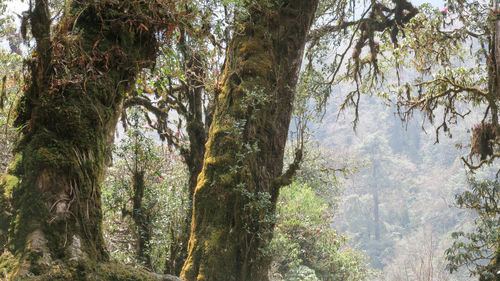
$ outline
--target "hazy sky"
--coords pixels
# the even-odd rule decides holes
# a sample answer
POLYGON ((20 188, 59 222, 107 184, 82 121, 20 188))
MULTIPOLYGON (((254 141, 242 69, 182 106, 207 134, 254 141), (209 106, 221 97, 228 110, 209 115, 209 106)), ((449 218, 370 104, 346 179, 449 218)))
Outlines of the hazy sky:
POLYGON ((19 14, 28 9, 29 5, 28 6, 29 0, 25 0, 24 3, 18 0, 16 1, 12 1, 8 2, 8 4, 9 10, 15 12, 19 14))

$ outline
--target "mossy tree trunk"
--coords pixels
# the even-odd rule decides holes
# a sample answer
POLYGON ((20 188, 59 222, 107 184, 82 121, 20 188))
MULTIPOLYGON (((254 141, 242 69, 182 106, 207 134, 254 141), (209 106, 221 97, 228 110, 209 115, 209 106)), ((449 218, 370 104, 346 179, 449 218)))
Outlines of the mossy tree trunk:
POLYGON ((133 171, 133 187, 134 191, 133 200, 133 206, 132 217, 135 223, 137 240, 136 252, 137 260, 146 267, 150 269, 151 267, 150 243, 152 234, 151 223, 151 217, 148 210, 143 206, 143 201, 145 189, 144 171, 133 171))
POLYGON ((290 171, 282 174, 284 150, 293 106, 294 92, 302 59, 306 36, 314 17, 317 1, 294 0, 290 1, 253 1, 247 6, 248 13, 241 16, 234 36, 228 48, 222 89, 216 100, 216 108, 209 133, 203 167, 194 193, 193 216, 188 256, 180 277, 189 281, 235 281, 267 280, 270 259, 266 251, 272 235, 276 202, 280 187, 289 181, 290 171))
MULTIPOLYGON (((0 182, 0 244, 7 247, 0 260, 3 273, 13 280, 36 277, 40 280, 76 280, 93 274, 92 280, 104 279, 92 273, 99 263, 109 261, 102 235, 101 184, 106 163, 109 159, 116 124, 121 112, 124 94, 134 85, 135 78, 141 68, 150 66, 155 57, 155 22, 149 16, 153 8, 157 15, 160 11, 154 2, 73 1, 52 36, 51 31, 51 21, 47 1, 37 0, 30 16, 30 22, 37 44, 34 56, 28 64, 30 72, 29 82, 17 108, 18 114, 15 124, 20 130, 15 148, 15 159, 0 182)), ((116 271, 111 267, 101 266, 103 271, 116 271)))
MULTIPOLYGON (((488 92, 489 94, 485 96, 489 107, 491 111, 491 123, 493 127, 495 138, 493 141, 500 142, 500 127, 498 119, 499 115, 498 102, 500 99, 500 20, 496 19, 492 24, 492 33, 489 37, 489 52, 490 58, 488 61, 488 92)), ((495 2, 495 10, 494 10, 497 15, 500 15, 500 11, 498 9, 498 4, 499 3, 495 2)))

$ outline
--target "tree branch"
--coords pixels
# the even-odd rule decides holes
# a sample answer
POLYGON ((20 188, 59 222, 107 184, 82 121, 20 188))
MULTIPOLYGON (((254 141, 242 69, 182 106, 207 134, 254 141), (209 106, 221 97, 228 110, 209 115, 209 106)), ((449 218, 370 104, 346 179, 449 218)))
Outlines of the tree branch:
POLYGON ((277 188, 284 186, 290 185, 292 182, 292 180, 295 175, 297 170, 300 169, 300 165, 302 161, 303 153, 303 148, 301 147, 296 150, 295 154, 295 158, 292 164, 288 167, 287 171, 273 181, 273 185, 277 188))

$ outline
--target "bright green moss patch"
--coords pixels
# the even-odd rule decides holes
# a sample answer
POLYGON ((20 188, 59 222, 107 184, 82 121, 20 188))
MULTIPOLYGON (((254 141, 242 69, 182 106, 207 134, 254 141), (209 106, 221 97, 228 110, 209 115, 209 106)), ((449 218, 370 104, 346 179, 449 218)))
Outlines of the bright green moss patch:
POLYGON ((7 170, 7 174, 18 174, 22 173, 22 160, 23 158, 21 153, 16 153, 14 156, 14 158, 10 165, 8 166, 7 170))
POLYGON ((19 183, 19 179, 15 176, 8 174, 6 174, 1 178, 0 183, 0 189, 2 192, 3 199, 8 200, 13 197, 12 196, 12 192, 14 187, 19 183))

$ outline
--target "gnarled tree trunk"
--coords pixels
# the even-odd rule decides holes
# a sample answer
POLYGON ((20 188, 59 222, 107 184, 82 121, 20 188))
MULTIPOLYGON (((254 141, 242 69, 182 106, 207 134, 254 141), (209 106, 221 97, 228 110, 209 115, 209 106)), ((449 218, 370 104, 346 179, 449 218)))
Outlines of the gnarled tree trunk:
POLYGON ((314 17, 317 1, 292 0, 288 1, 253 1, 247 8, 249 13, 243 16, 228 48, 222 89, 217 98, 216 107, 207 142, 203 168, 194 193, 193 217, 188 257, 180 277, 189 281, 237 281, 266 280, 270 261, 266 251, 272 234, 275 209, 280 186, 288 181, 289 173, 282 174, 284 149, 293 106, 294 92, 302 59, 306 36, 314 17))
POLYGON ((36 52, 29 63, 30 73, 29 82, 17 108, 18 114, 15 125, 21 128, 15 149, 15 159, 0 182, 0 244, 7 247, 0 260, 3 277, 13 280, 35 277, 39 280, 118 280, 159 279, 149 274, 107 263, 108 257, 102 237, 101 183, 106 163, 110 156, 110 146, 122 106, 123 95, 134 85, 136 76, 142 67, 149 66, 155 58, 155 22, 150 16, 157 2, 83 1, 73 1, 69 11, 57 27, 55 35, 51 36, 51 22, 47 1, 37 0, 30 16, 32 32, 37 42, 36 52))

